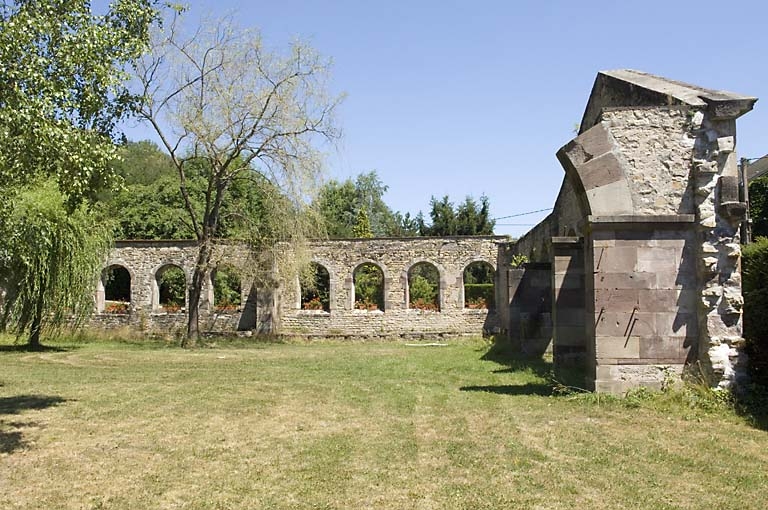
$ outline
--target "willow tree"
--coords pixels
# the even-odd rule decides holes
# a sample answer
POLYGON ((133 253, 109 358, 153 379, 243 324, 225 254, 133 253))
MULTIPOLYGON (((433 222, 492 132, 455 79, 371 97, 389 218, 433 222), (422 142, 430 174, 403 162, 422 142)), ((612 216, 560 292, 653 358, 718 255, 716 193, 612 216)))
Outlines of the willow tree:
POLYGON ((27 335, 29 347, 39 348, 41 335, 45 329, 52 332, 64 324, 77 325, 93 311, 93 291, 105 253, 110 244, 109 229, 93 229, 93 220, 86 207, 82 205, 68 211, 55 182, 49 180, 23 189, 12 198, 13 206, 0 224, 3 242, 0 246, 0 286, 5 292, 0 319, 0 330, 10 330, 19 336, 27 335))
MULTIPOLYGON (((305 44, 297 42, 281 53, 266 47, 257 31, 241 28, 230 20, 207 22, 194 30, 185 30, 178 15, 157 33, 150 52, 136 68, 137 94, 146 98, 137 113, 152 126, 170 156, 179 178, 180 191, 199 249, 196 263, 188 293, 189 308, 186 346, 193 346, 199 335, 199 307, 204 284, 211 270, 214 239, 219 235, 223 199, 235 180, 251 178, 268 183, 268 188, 278 190, 284 206, 272 210, 271 237, 291 240, 302 235, 305 226, 298 218, 321 169, 319 143, 338 137, 332 114, 340 99, 328 93, 330 61, 305 44), (197 205, 190 195, 187 170, 202 161, 207 170, 203 202, 197 205)), ((263 224, 252 236, 254 242, 264 244, 263 224)))

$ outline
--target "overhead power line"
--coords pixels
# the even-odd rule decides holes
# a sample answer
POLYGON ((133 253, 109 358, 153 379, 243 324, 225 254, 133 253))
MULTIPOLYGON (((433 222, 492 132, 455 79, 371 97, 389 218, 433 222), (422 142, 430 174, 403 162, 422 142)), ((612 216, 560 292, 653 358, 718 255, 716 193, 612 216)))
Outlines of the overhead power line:
POLYGON ((511 215, 493 218, 491 219, 495 221, 499 220, 517 217, 527 215, 533 214, 541 212, 548 211, 552 210, 551 206, 550 208, 546 208, 533 211, 525 212, 511 215))

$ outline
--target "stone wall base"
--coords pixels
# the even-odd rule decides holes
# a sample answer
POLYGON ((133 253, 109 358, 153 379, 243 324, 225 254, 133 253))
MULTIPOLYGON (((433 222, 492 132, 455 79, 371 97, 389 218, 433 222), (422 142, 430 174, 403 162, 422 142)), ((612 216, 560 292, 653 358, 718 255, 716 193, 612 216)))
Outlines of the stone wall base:
POLYGON ((593 385, 590 389, 599 392, 617 394, 622 394, 631 389, 641 386, 659 390, 671 384, 676 384, 681 381, 685 365, 681 364, 613 364, 611 365, 597 365, 596 370, 596 376, 593 385))

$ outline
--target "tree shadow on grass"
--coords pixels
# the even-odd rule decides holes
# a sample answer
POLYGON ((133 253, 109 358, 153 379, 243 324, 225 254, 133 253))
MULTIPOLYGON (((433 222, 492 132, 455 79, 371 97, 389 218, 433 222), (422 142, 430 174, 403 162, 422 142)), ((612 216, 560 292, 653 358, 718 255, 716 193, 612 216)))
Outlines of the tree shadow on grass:
POLYGON ((473 386, 465 386, 460 388, 460 391, 471 391, 492 393, 502 395, 507 395, 520 396, 524 395, 531 396, 550 396, 553 390, 550 384, 533 384, 529 383, 521 385, 495 385, 473 386))
POLYGON ((68 400, 58 396, 30 395, 20 395, 12 397, 4 397, 0 398, 0 415, 14 415, 26 410, 39 410, 58 405, 68 400))
POLYGON ((0 352, 66 352, 72 350, 69 348, 54 346, 49 346, 43 345, 35 347, 31 346, 27 344, 12 344, 10 345, 0 345, 0 352))
POLYGON ((18 421, 6 422, 2 419, 2 415, 17 415, 26 410, 39 410, 58 405, 68 400, 57 396, 29 395, 21 395, 17 396, 0 398, 0 453, 12 453, 20 449, 24 448, 27 444, 20 429, 38 426, 33 422, 22 422, 18 421))

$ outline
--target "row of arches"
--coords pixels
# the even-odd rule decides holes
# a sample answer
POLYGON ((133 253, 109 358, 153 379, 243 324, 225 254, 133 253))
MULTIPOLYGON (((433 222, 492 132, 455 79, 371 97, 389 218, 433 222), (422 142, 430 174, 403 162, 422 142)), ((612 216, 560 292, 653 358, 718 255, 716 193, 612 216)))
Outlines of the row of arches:
MULTIPOLYGON (((130 272, 124 265, 112 264, 103 270, 97 290, 97 313, 126 314, 130 312, 132 299, 132 277, 130 272)), ((151 295, 153 312, 183 312, 186 308, 187 280, 184 270, 178 265, 170 263, 161 266, 155 272, 152 283, 151 295)), ((240 276, 236 270, 229 266, 221 266, 211 274, 213 310, 221 312, 238 311, 242 303, 242 286, 240 276)))
MULTIPOLYGON (((352 309, 385 312, 387 305, 387 285, 383 269, 374 262, 364 262, 355 267, 349 287, 350 301, 352 309)), ((439 312, 441 308, 441 277, 439 268, 430 262, 421 261, 408 268, 404 299, 406 308, 439 312)), ((150 299, 152 311, 172 313, 186 311, 187 277, 181 266, 171 263, 160 265, 151 279, 150 299)), ((103 270, 97 291, 97 313, 130 314, 133 297, 133 277, 126 266, 115 262, 103 270)), ((476 261, 467 265, 462 272, 461 300, 465 309, 495 309, 494 267, 486 261, 476 261)), ((330 312, 332 307, 332 284, 328 268, 317 262, 312 262, 300 278, 300 309, 330 312)), ((212 272, 208 300, 212 310, 219 312, 235 312, 242 309, 242 280, 237 270, 230 266, 223 265, 212 272)))
MULTIPOLYGON (((405 302, 407 308, 429 311, 440 311, 440 272, 434 264, 424 261, 413 265, 408 269, 405 302)), ((373 311, 385 311, 386 306, 384 273, 381 267, 372 262, 364 262, 353 269, 350 301, 354 309, 373 311)), ((462 272, 462 279, 464 308, 475 309, 495 309, 494 267, 486 261, 476 261, 467 265, 462 272)), ((301 309, 331 312, 331 279, 327 268, 317 262, 312 262, 301 280, 301 309)))

